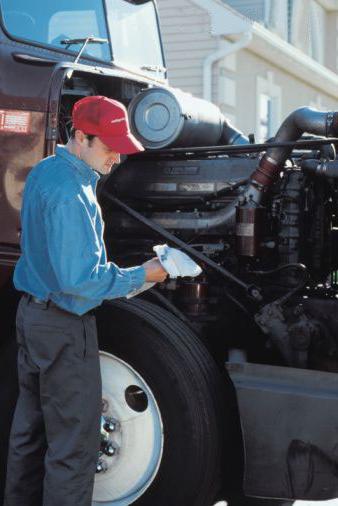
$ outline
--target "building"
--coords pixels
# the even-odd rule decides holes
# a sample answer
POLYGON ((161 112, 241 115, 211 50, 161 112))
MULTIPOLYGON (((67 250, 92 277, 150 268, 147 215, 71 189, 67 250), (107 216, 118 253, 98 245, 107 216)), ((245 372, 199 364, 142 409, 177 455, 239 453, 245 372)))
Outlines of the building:
POLYGON ((255 133, 257 142, 273 136, 284 117, 298 107, 306 105, 322 110, 338 110, 338 0, 157 0, 159 10, 170 85, 210 100, 219 105, 226 117, 246 134, 255 133))

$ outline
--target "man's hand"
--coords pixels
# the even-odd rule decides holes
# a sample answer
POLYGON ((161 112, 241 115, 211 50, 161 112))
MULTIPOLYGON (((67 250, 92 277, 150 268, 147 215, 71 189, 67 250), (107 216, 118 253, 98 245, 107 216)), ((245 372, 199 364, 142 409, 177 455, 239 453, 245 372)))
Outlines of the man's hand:
POLYGON ((167 278, 168 274, 164 269, 161 264, 157 257, 156 257, 149 260, 142 265, 145 269, 146 273, 146 277, 145 281, 148 282, 162 282, 167 278))

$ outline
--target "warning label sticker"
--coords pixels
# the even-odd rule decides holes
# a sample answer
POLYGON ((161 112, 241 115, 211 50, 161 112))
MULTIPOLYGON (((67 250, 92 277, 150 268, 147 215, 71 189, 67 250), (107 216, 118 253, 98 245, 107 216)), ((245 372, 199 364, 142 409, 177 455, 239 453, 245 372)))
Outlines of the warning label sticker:
POLYGON ((30 130, 31 113, 29 112, 13 110, 0 110, 0 132, 6 132, 24 134, 28 134, 30 130))

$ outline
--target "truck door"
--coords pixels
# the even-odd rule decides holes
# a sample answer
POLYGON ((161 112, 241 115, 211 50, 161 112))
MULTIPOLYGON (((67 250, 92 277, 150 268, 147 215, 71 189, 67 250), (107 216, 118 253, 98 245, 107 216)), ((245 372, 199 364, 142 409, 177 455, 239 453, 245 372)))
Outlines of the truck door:
POLYGON ((0 263, 14 264, 18 256, 18 246, 20 238, 20 213, 22 193, 25 179, 31 167, 41 159, 45 153, 46 119, 50 79, 56 62, 48 61, 40 48, 33 47, 22 41, 14 40, 6 29, 6 23, 12 30, 16 25, 18 32, 26 25, 27 33, 34 28, 34 20, 24 9, 20 10, 18 5, 8 10, 5 2, 2 6, 2 24, 0 28, 0 57, 1 67, 0 90, 0 213, 2 220, 0 231, 0 263))
MULTIPOLYGON (((62 41, 90 35, 107 39, 107 35, 103 5, 99 0, 84 0, 80 3, 73 1, 45 2, 41 1, 29 2, 22 0, 0 0, 1 17, 0 30, 0 58, 1 66, 0 89, 0 213, 3 219, 0 231, 0 264, 4 262, 15 264, 18 256, 18 247, 20 239, 20 213, 22 193, 25 179, 32 166, 52 151, 46 140, 55 138, 56 132, 48 110, 54 73, 57 66, 62 67, 62 62, 73 62, 81 46, 76 44, 66 45, 62 41)), ((85 51, 86 57, 93 61, 111 62, 110 46, 106 44, 88 46, 85 51)))

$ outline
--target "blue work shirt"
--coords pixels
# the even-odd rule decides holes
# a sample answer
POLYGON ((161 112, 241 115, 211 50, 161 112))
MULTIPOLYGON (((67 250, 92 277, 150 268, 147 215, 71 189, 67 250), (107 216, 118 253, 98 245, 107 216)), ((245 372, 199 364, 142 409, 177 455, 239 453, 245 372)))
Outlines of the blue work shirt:
POLYGON ((32 169, 27 178, 24 190, 21 214, 22 233, 21 238, 21 256, 15 267, 14 276, 14 284, 17 289, 31 294, 45 300, 50 299, 62 308, 73 313, 80 315, 101 304, 103 300, 123 297, 142 286, 145 280, 145 270, 143 266, 120 268, 112 262, 108 262, 103 236, 104 228, 101 212, 96 196, 96 185, 100 176, 87 164, 79 159, 62 146, 57 146, 56 154, 43 160, 32 169))

